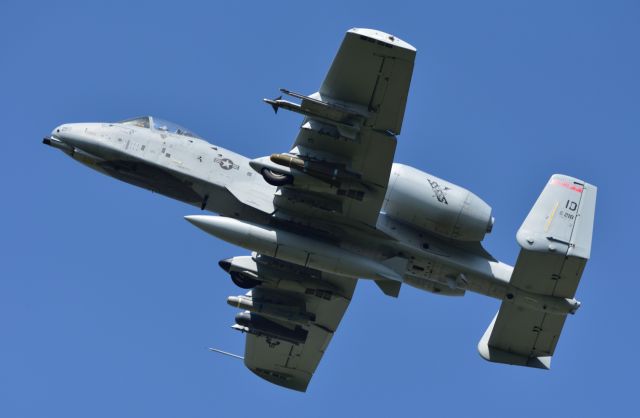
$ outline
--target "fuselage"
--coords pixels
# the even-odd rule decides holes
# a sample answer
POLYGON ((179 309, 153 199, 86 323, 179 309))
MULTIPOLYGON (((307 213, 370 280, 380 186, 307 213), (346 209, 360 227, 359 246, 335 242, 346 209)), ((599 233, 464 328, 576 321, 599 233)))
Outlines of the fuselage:
MULTIPOLYGON (((404 207, 424 206, 427 214, 435 213, 434 219, 444 219, 452 205, 438 206, 442 199, 439 187, 449 188, 450 183, 440 179, 427 181, 435 204, 418 196, 407 196, 400 187, 393 188, 400 177, 407 178, 408 171, 415 179, 427 174, 400 164, 394 164, 386 198, 375 229, 356 228, 346 225, 327 225, 318 219, 317 227, 291 222, 272 205, 278 188, 267 183, 261 174, 250 165, 251 159, 208 142, 184 129, 150 117, 145 117, 117 123, 89 123, 67 124, 56 127, 44 142, 63 151, 83 164, 112 177, 192 205, 200 209, 264 227, 275 227, 308 237, 316 236, 330 245, 354 255, 376 261, 381 261, 399 257, 406 261, 398 272, 403 283, 435 293, 446 295, 462 295, 468 290, 502 299, 508 291, 512 267, 497 261, 484 251, 478 242, 455 239, 444 233, 433 233, 428 227, 429 219, 420 219, 422 227, 409 223, 404 207), (402 198, 405 205, 397 205, 402 198)), ((464 234, 471 229, 453 225, 449 234, 464 234)), ((460 201, 461 208, 467 206, 475 195, 468 193, 460 201)))

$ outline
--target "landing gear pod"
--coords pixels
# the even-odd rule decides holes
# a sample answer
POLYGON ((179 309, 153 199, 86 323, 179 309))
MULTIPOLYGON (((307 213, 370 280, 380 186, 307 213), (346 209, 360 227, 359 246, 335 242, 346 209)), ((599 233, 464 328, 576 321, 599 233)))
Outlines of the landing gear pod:
POLYGON ((232 269, 233 265, 233 259, 227 259, 219 261, 219 266, 229 274, 233 283, 237 286, 244 289, 251 289, 257 286, 262 282, 256 273, 246 270, 242 270, 232 269))
POLYGON ((232 271, 230 275, 232 282, 237 286, 243 289, 251 289, 259 285, 261 281, 257 279, 252 277, 248 272, 242 272, 232 271))
POLYGON ((273 186, 283 186, 293 184, 293 176, 286 174, 282 174, 274 172, 267 168, 263 168, 261 171, 262 176, 267 183, 273 186))

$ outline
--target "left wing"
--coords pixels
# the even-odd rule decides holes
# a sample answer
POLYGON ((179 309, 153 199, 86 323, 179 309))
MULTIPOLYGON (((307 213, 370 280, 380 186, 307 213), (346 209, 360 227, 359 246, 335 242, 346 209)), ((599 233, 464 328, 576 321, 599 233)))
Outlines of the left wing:
POLYGON ((237 314, 234 328, 247 334, 244 361, 246 367, 265 380, 284 387, 300 391, 305 391, 347 308, 356 286, 356 280, 301 267, 272 258, 255 254, 251 257, 235 257, 231 262, 230 273, 243 275, 261 283, 245 295, 229 298, 229 304, 245 310, 237 314))
POLYGON ((300 104, 278 98, 266 101, 277 111, 280 107, 305 115, 300 131, 290 152, 254 160, 251 165, 258 170, 269 170, 273 173, 288 176, 293 180, 287 184, 283 184, 275 201, 276 206, 282 210, 306 217, 333 218, 345 223, 375 226, 388 184, 396 145, 396 136, 401 130, 416 51, 412 46, 392 35, 369 29, 352 29, 347 32, 339 50, 318 92, 309 96, 282 89, 283 93, 300 100, 300 104))

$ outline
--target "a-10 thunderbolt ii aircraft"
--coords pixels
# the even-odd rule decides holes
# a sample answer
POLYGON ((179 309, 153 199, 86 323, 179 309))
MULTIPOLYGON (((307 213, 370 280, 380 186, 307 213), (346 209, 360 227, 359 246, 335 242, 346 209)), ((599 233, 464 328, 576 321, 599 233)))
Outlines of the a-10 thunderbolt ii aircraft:
POLYGON ((441 295, 460 296, 471 291, 502 300, 502 305, 477 346, 481 356, 488 361, 548 369, 566 318, 581 306, 574 296, 590 251, 597 187, 567 175, 552 175, 515 237, 521 249, 514 268, 498 261, 485 251, 480 244, 494 223, 490 206, 470 191, 417 169, 393 162, 397 136, 400 132, 417 49, 398 38, 374 29, 349 29, 319 91, 308 96, 282 89, 292 100, 264 99, 276 111, 283 108, 305 116, 291 150, 253 160, 208 142, 189 131, 151 116, 111 123, 79 123, 59 125, 43 142, 108 175, 220 215, 186 215, 188 221, 207 233, 252 251, 251 255, 223 259, 219 265, 246 294, 228 297, 228 304, 241 309, 232 327, 246 334, 245 365, 257 375, 273 383, 304 392, 351 299, 358 279, 372 279, 385 294, 396 298, 403 284, 441 295))

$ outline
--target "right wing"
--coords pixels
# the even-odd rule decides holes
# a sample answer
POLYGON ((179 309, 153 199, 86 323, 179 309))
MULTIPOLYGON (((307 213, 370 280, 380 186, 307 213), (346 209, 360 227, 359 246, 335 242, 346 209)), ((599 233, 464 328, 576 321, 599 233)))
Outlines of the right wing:
POLYGON ((231 273, 247 274, 261 282, 245 295, 229 299, 231 304, 245 310, 236 316, 236 324, 232 327, 247 334, 244 360, 245 366, 260 377, 274 384, 300 391, 305 391, 345 312, 353 294, 357 280, 350 278, 325 273, 291 264, 255 253, 253 257, 235 257, 231 273))
POLYGON ((521 248, 510 282, 511 287, 496 316, 479 343, 478 348, 482 357, 490 361, 548 369, 567 315, 575 312, 581 304, 573 299, 584 268, 590 256, 597 187, 569 176, 553 175, 534 205, 517 234, 517 239, 521 248))
POLYGON ((267 168, 277 173, 294 175, 294 183, 281 187, 275 203, 280 209, 303 217, 332 218, 345 223, 362 224, 374 227, 380 211, 388 183, 396 146, 396 135, 400 133, 411 79, 416 51, 411 45, 389 34, 369 29, 352 29, 347 32, 339 50, 318 92, 308 96, 282 89, 283 93, 301 100, 299 104, 280 99, 264 100, 276 109, 282 108, 306 115, 292 149, 288 154, 273 154, 270 160, 264 157, 253 161, 254 168, 267 168))

